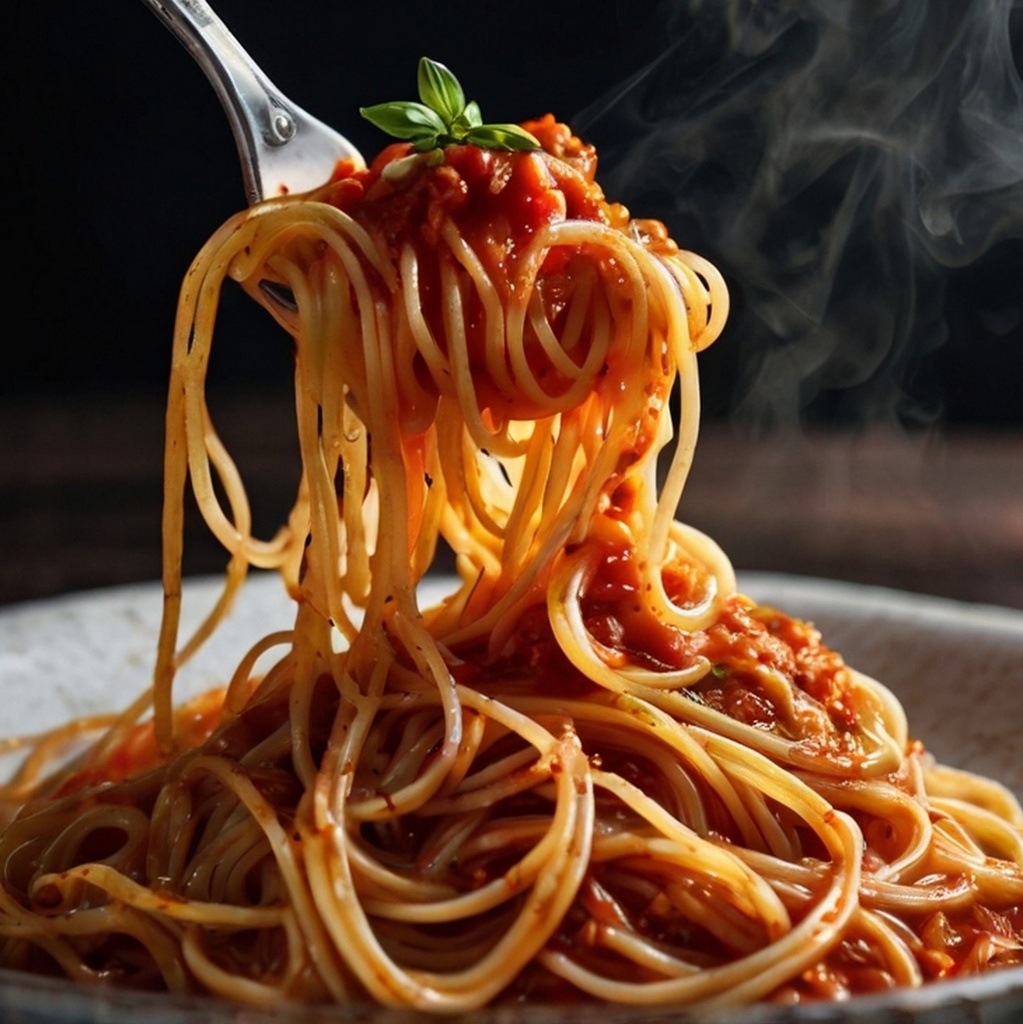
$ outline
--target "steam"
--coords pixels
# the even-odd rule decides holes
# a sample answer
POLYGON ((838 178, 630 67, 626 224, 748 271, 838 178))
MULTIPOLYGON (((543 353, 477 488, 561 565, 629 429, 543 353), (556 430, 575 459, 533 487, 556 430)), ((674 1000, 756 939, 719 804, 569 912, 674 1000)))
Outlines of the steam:
MULTIPOLYGON (((741 369, 731 403, 736 420, 757 428, 821 420, 927 422, 939 415, 941 398, 927 382, 928 357, 947 336, 942 311, 948 269, 969 265, 1004 240, 1023 238, 1023 85, 1013 59, 1013 33, 1022 34, 1023 0, 778 0, 772 4, 747 0, 662 3, 655 17, 661 49, 632 79, 573 118, 574 128, 601 146, 601 181, 610 196, 623 196, 636 214, 660 217, 682 244, 710 255, 724 271, 739 307, 730 335, 741 369)), ((1006 330, 1023 318, 1023 305, 1004 313, 1006 330)))

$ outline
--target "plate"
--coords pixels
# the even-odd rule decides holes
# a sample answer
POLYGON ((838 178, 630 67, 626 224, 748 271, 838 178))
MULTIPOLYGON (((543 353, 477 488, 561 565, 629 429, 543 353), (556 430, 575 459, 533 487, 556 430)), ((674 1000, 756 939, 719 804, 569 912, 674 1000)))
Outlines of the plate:
MULTIPOLYGON (((886 683, 905 705, 913 735, 920 737, 940 760, 997 778, 1023 797, 1023 614, 1008 609, 966 604, 890 590, 799 577, 752 573, 740 575, 740 588, 758 600, 814 622, 849 663, 886 683)), ((161 606, 160 586, 142 583, 0 608, 0 675, 5 699, 0 707, 0 736, 58 724, 73 715, 118 709, 143 689, 151 669, 161 606)), ((968 979, 851 1000, 844 1004, 817 1004, 788 1008, 763 1005, 728 1011, 668 1009, 600 1008, 603 1024, 917 1024, 1014 1024, 1023 1018, 1023 967, 968 979)), ((254 1010, 211 1000, 85 990, 67 984, 0 971, 0 1019, 35 1024, 129 1024, 145 1018, 148 1024, 272 1024, 409 1021, 411 1014, 363 1007, 254 1010)), ((256 636, 290 624, 291 607, 276 576, 256 575, 250 580, 225 626, 183 671, 179 698, 221 683, 256 636)), ((515 1006, 470 1015, 473 1024, 588 1024, 594 1008, 515 1006)), ((188 581, 185 592, 184 626, 197 623, 217 598, 218 580, 203 578, 188 581)), ((424 585, 424 604, 451 589, 450 581, 435 578, 424 585)))

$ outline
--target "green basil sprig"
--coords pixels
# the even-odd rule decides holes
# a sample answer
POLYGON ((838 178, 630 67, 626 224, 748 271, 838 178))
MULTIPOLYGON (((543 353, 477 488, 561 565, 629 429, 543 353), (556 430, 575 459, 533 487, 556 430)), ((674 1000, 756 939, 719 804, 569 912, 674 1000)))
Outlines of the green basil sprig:
POLYGON ((421 102, 395 101, 360 108, 361 115, 389 135, 413 142, 413 151, 422 152, 451 145, 468 144, 486 148, 508 150, 532 150, 540 148, 540 143, 531 133, 514 124, 483 124, 479 105, 474 101, 467 102, 460 84, 452 72, 444 65, 422 57, 418 69, 418 89, 421 102))

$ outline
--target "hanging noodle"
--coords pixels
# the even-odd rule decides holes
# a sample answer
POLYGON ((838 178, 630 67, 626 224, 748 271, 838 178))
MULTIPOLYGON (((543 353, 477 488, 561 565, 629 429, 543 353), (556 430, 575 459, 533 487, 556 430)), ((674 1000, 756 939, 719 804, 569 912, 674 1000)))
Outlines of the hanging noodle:
POLYGON ((508 998, 608 1000, 636 1004, 833 998, 1020 962, 1023 814, 997 784, 935 766, 911 736, 896 698, 827 649, 815 629, 737 594, 730 562, 710 539, 673 520, 695 445, 698 416, 696 354, 719 334, 728 299, 716 269, 605 199, 594 181, 595 154, 549 117, 529 125, 545 148, 512 154, 458 145, 430 155, 391 146, 367 171, 346 165, 318 192, 264 203, 229 220, 198 255, 182 288, 167 412, 164 614, 154 686, 123 714, 46 737, 6 789, 0 945, 4 965, 119 985, 208 992, 257 1005, 283 1000, 362 1001, 454 1013, 508 998), (255 537, 243 481, 216 433, 204 396, 219 298, 225 281, 239 282, 293 337, 301 484, 286 523, 269 541, 255 537), (295 603, 294 628, 260 639, 222 690, 175 707, 176 669, 222 620, 251 567, 278 571, 295 603), (222 598, 196 637, 179 647, 183 520, 187 487, 229 557, 222 598), (420 607, 419 586, 442 546, 454 553, 458 578, 436 607, 420 607), (102 730, 86 754, 59 761, 64 745, 88 730, 102 730), (674 388, 682 412, 673 457, 658 470, 658 454, 672 441, 674 388), (254 669, 268 651, 280 652, 269 671, 254 669))

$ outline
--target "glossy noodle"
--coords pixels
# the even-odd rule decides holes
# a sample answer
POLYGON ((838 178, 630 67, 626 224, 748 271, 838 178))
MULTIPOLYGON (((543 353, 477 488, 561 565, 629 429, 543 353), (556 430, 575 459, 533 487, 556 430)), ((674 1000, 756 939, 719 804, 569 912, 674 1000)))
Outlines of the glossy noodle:
POLYGON ((600 193, 593 151, 548 117, 529 125, 544 149, 519 153, 457 145, 427 154, 392 145, 367 170, 344 164, 322 190, 264 203, 227 221, 197 256, 182 289, 168 402, 163 539, 165 608, 154 683, 125 713, 41 737, 4 792, 0 949, 5 966, 105 984, 211 993, 255 1005, 289 1000, 366 1002, 453 1013, 512 998, 658 1004, 815 1000, 922 982, 1020 961, 1023 814, 1004 787, 933 764, 891 692, 843 663, 813 627, 738 595, 730 561, 711 539, 674 520, 695 445, 699 414, 696 354, 718 336, 729 298, 718 271, 600 193), (237 281, 293 338, 301 480, 287 520, 271 538, 255 537, 244 482, 218 435, 204 391, 221 291, 237 281), (176 669, 219 624, 252 568, 277 572, 295 603, 293 628, 259 639, 221 690, 179 705, 173 693, 176 669), (229 556, 222 598, 195 638, 180 638, 184 510, 191 496, 229 556), (439 605, 422 607, 419 584, 443 551, 453 554, 458 576, 439 605))

